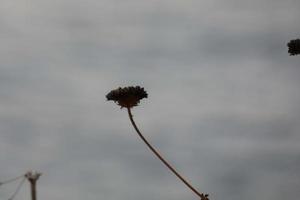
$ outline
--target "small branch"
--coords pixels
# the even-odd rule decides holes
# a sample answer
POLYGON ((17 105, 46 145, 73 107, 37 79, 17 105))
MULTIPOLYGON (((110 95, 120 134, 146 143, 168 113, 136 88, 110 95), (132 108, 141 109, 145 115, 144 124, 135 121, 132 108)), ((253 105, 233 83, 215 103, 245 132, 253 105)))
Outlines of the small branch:
POLYGON ((41 173, 29 171, 30 172, 26 173, 25 177, 26 177, 30 184, 31 192, 31 198, 32 200, 36 200, 37 199, 36 190, 36 183, 39 178, 41 175, 41 173))

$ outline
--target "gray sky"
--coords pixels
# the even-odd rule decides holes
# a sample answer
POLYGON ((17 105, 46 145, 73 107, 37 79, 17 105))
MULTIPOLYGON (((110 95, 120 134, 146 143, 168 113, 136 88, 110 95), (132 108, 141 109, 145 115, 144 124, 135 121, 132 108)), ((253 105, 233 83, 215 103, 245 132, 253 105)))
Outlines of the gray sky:
MULTIPOLYGON (((289 40, 300 37, 300 0, 209 0, 146 0, 44 0, 1 0, 0 8, 0 181, 23 173, 30 169, 38 170, 44 173, 38 184, 38 199, 104 200, 177 200, 197 198, 153 156, 137 137, 130 124, 125 110, 120 110, 114 103, 106 101, 105 96, 110 90, 120 86, 141 85, 148 91, 149 97, 133 110, 137 122, 146 136, 178 170, 203 192, 211 194, 211 200, 298 199, 300 195, 300 92, 300 57, 288 55, 286 44, 289 40)), ((0 200, 6 200, 15 188, 14 184, 0 187, 0 200)), ((23 187, 17 199, 29 199, 28 185, 23 187)))

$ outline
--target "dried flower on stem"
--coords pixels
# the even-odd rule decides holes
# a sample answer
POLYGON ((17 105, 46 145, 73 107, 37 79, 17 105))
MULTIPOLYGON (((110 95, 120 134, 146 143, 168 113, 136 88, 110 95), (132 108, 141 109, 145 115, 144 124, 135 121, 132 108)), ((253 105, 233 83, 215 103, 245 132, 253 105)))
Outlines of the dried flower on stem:
POLYGON ((204 194, 199 192, 183 177, 164 159, 161 155, 148 141, 143 135, 138 128, 133 118, 131 111, 132 106, 137 106, 140 100, 148 97, 148 95, 144 89, 138 86, 135 87, 131 86, 129 87, 120 88, 113 90, 106 95, 107 100, 112 100, 122 107, 126 107, 128 112, 128 115, 133 126, 139 136, 142 140, 147 146, 157 157, 160 161, 164 163, 166 167, 174 173, 178 178, 202 200, 209 200, 208 195, 209 194, 204 194))

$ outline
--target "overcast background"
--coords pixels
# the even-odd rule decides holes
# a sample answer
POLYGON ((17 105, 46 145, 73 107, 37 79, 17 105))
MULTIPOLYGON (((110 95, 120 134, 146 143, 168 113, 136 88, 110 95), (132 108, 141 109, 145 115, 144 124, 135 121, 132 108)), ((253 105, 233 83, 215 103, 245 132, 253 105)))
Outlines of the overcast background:
MULTIPOLYGON (((135 119, 147 138, 157 147, 168 160, 202 192, 209 193, 212 200, 246 200, 261 199, 266 200, 299 199, 300 193, 300 56, 288 56, 286 42, 300 37, 300 0, 294 0, 80 0, 0 0, 0 181, 19 175, 31 169, 42 171, 43 175, 38 182, 38 199, 45 200, 118 200, 167 200, 198 199, 195 195, 191 192, 153 156, 136 135, 128 120, 126 110, 121 110, 112 102, 106 102, 105 95, 111 90, 120 86, 141 85, 149 93, 149 97, 133 110, 135 119)), ((7 200, 18 182, 0 187, 0 200, 7 200)), ((15 199, 30 200, 29 187, 26 183, 15 199)))

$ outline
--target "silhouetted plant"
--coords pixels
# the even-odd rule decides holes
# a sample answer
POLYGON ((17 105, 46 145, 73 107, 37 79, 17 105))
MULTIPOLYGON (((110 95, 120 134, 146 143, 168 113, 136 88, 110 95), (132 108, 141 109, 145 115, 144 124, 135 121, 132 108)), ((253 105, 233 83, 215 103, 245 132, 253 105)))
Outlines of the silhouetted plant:
POLYGON ((300 54, 300 39, 294 39, 296 40, 291 40, 287 45, 289 49, 288 50, 288 51, 290 54, 292 56, 300 54))
POLYGON ((127 108, 128 115, 130 119, 131 123, 139 136, 148 147, 168 168, 170 170, 190 189, 198 196, 199 196, 201 200, 209 200, 208 195, 209 194, 204 194, 199 192, 183 177, 164 159, 161 155, 147 140, 142 134, 138 128, 133 118, 133 116, 131 112, 131 108, 138 105, 141 99, 149 97, 147 93, 144 89, 139 86, 133 87, 134 86, 130 86, 128 87, 120 88, 110 91, 106 96, 107 100, 111 100, 115 102, 123 108, 123 107, 127 108))

